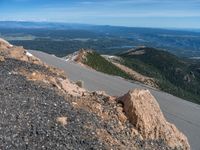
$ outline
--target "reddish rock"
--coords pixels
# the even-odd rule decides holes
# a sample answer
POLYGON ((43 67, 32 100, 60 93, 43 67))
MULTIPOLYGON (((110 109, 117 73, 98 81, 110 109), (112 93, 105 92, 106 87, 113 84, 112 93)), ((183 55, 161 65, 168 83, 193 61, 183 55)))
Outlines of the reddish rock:
POLYGON ((13 47, 13 45, 12 45, 8 42, 1 38, 0 39, 0 49, 7 49, 13 47))
POLYGON ((6 59, 2 56, 0 56, 0 62, 4 62, 5 60, 6 59))
POLYGON ((159 105, 156 100, 151 94, 148 90, 142 90, 137 89, 130 91, 122 97, 121 96, 120 100, 124 105, 124 110, 127 117, 130 121, 135 127, 145 140, 146 139, 158 140, 160 139, 164 140, 167 145, 173 149, 178 149, 189 150, 190 148, 188 141, 185 135, 178 130, 174 125, 167 122, 163 114, 160 109, 159 105))
POLYGON ((56 122, 57 120, 57 123, 61 124, 63 126, 67 125, 67 117, 57 117, 56 122))

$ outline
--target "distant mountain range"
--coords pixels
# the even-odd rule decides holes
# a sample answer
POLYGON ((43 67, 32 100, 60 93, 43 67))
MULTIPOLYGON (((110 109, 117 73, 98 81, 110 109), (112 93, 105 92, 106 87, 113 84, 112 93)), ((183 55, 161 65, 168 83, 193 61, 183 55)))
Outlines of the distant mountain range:
POLYGON ((40 22, 22 21, 0 21, 0 27, 3 28, 31 28, 29 29, 38 28, 60 29, 86 29, 90 30, 95 29, 101 29, 102 32, 106 30, 104 29, 109 29, 110 31, 111 27, 113 29, 127 29, 131 30, 136 29, 155 29, 159 30, 178 31, 200 32, 200 27, 199 29, 185 28, 180 29, 178 28, 164 28, 140 27, 132 27, 120 26, 102 25, 83 24, 79 23, 73 23, 55 22, 40 22))
POLYGON ((37 29, 41 28, 40 29, 44 28, 53 29, 77 29, 84 28, 82 29, 90 27, 91 25, 82 24, 68 23, 61 23, 45 22, 36 22, 20 21, 0 21, 0 28, 18 28, 33 29, 37 29))
POLYGON ((8 40, 12 43, 18 45, 22 45, 29 49, 35 49, 42 50, 47 49, 46 52, 55 54, 58 56, 63 56, 77 50, 81 48, 91 48, 103 53, 108 54, 106 53, 112 54, 120 52, 125 51, 136 46, 147 46, 151 47, 160 48, 182 57, 195 57, 200 56, 200 30, 196 29, 187 29, 183 30, 177 29, 167 29, 145 28, 128 27, 112 26, 103 26, 82 24, 64 23, 33 22, 20 22, 4 21, 0 23, 0 36, 8 40), (48 47, 45 45, 50 45, 48 47))

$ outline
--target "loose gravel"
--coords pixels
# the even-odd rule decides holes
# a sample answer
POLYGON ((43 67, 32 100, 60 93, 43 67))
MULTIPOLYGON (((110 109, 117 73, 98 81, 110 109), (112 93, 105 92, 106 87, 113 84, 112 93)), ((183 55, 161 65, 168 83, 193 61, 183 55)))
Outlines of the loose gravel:
MULTIPOLYGON (((134 149, 135 146, 138 149, 169 149, 162 141, 143 141, 138 138, 132 137, 130 131, 131 124, 127 122, 125 128, 122 132, 118 133, 115 132, 116 125, 118 124, 118 120, 112 119, 106 122, 96 114, 80 108, 76 108, 72 105, 73 97, 67 96, 61 93, 53 86, 38 82, 28 81, 25 77, 13 72, 15 72, 17 68, 25 68, 31 71, 37 71, 44 72, 52 76, 56 76, 56 75, 43 66, 38 65, 7 58, 4 62, 0 62, 0 149, 5 150, 45 150, 50 149, 55 150, 76 149, 74 150, 85 149, 120 149, 120 145, 110 145, 99 138, 96 134, 96 129, 105 129, 110 135, 118 140, 128 149, 134 149), (67 125, 64 126, 55 121, 59 117, 67 117, 67 125), (92 123, 92 128, 86 128, 87 123, 92 123)), ((107 111, 111 114, 115 112, 114 106, 104 101, 104 97, 94 95, 97 101, 101 104, 105 111, 107 111)))

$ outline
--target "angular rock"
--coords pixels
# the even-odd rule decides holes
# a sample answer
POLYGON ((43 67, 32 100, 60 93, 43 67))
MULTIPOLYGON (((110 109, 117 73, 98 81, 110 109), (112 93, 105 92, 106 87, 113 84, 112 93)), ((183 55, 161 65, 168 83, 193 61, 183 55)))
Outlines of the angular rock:
POLYGON ((63 126, 67 125, 67 117, 57 117, 56 121, 63 126))
POLYGON ((5 60, 6 59, 2 56, 0 56, 0 62, 4 62, 5 60))
POLYGON ((80 80, 76 82, 76 86, 77 85, 81 88, 85 87, 84 86, 84 82, 80 80))
POLYGON ((60 78, 60 79, 57 80, 57 84, 60 85, 60 88, 70 95, 77 96, 82 96, 86 91, 85 89, 81 88, 75 84, 72 83, 67 79, 64 80, 60 78))
POLYGON ((13 47, 13 45, 12 45, 8 42, 1 38, 0 39, 0 49, 7 49, 13 47))
POLYGON ((166 120, 156 100, 151 94, 148 90, 142 90, 136 89, 130 91, 118 100, 124 104, 124 111, 127 117, 130 121, 135 127, 137 129, 144 139, 158 140, 160 139, 162 140, 173 149, 178 149, 189 150, 190 148, 188 141, 185 135, 178 130, 174 125, 166 121, 166 120))

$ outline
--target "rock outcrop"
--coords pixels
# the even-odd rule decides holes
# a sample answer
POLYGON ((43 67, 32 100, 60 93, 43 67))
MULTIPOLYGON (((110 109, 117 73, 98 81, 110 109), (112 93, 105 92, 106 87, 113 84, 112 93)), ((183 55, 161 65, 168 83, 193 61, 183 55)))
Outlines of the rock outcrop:
POLYGON ((2 56, 0 56, 0 62, 6 61, 4 60, 6 59, 2 56))
POLYGON ((93 51, 89 49, 80 49, 80 50, 71 54, 66 56, 64 59, 67 61, 74 61, 78 63, 82 64, 83 62, 86 58, 88 54, 89 53, 93 53, 93 51))
POLYGON ((22 61, 30 62, 36 64, 41 65, 45 65, 44 63, 37 58, 32 55, 25 50, 22 46, 14 46, 9 43, 6 41, 0 38, 0 53, 1 57, 7 58, 11 58, 16 59, 22 61))
POLYGON ((12 45, 8 42, 1 38, 0 39, 0 49, 7 49, 13 47, 13 45, 12 45))
POLYGON ((43 73, 42 72, 34 71, 33 72, 29 70, 23 68, 17 69, 16 68, 15 74, 19 74, 26 77, 28 81, 29 80, 34 81, 38 81, 50 84, 67 94, 75 96, 79 96, 79 97, 88 92, 85 89, 81 88, 77 85, 71 82, 65 77, 63 75, 61 71, 60 73, 58 69, 56 72, 54 71, 52 69, 50 70, 49 68, 53 68, 51 67, 47 68, 49 69, 49 71, 53 73, 52 75, 43 73), (56 73, 56 77, 55 74, 55 72, 56 73))
POLYGON ((127 117, 130 121, 135 127, 137 129, 144 139, 162 139, 168 145, 173 149, 178 149, 189 150, 190 148, 187 139, 174 125, 167 122, 163 114, 160 109, 159 105, 156 100, 151 94, 148 90, 142 90, 137 89, 130 91, 118 100, 123 103, 124 107, 124 111, 127 117))

